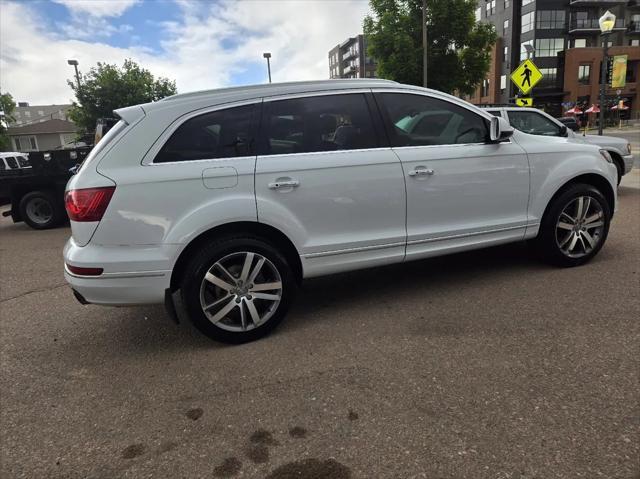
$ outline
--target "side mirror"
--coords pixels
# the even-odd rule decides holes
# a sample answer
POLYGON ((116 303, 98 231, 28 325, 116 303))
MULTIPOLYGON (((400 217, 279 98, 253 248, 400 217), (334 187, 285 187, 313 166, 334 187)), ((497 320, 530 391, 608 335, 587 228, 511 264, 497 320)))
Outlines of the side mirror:
POLYGON ((514 128, 509 125, 507 121, 500 117, 493 116, 490 121, 490 130, 489 134, 491 143, 498 143, 506 140, 511 137, 514 133, 514 128))
POLYGON ((564 125, 560 127, 560 136, 565 137, 569 136, 568 135, 568 129, 566 125, 564 125))

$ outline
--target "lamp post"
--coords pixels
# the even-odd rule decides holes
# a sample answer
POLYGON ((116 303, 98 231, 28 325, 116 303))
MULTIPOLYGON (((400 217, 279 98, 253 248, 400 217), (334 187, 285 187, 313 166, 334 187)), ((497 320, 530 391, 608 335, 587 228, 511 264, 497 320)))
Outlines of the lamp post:
POLYGON ((263 57, 267 60, 268 74, 269 83, 271 83, 272 82, 271 77, 270 63, 271 53, 267 52, 265 52, 264 54, 263 52, 263 57))
POLYGON ((601 137, 603 134, 605 99, 606 77, 608 63, 608 44, 607 37, 612 31, 615 25, 616 16, 609 11, 606 11, 604 15, 599 20, 599 24, 603 45, 603 57, 601 67, 600 96, 600 105, 599 118, 598 133, 601 137))
POLYGON ((80 86, 80 79, 78 69, 78 61, 75 59, 70 59, 67 61, 68 65, 74 66, 75 71, 75 75, 77 83, 78 89, 80 86))

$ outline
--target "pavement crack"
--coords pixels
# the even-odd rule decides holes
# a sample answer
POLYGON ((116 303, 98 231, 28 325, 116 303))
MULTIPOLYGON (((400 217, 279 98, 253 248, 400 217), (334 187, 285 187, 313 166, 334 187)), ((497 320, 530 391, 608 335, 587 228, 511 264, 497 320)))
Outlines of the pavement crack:
POLYGON ((16 299, 23 297, 30 294, 42 292, 61 288, 67 286, 67 283, 61 283, 56 285, 47 287, 34 289, 21 293, 17 295, 6 298, 0 300, 0 304, 16 299))

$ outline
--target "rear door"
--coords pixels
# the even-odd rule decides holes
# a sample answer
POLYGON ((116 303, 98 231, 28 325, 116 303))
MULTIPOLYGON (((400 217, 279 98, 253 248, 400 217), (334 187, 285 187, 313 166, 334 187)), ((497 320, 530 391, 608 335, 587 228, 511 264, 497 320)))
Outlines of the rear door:
POLYGON ((301 255, 306 276, 310 276, 403 260, 405 244, 405 191, 402 167, 398 158, 388 146, 378 119, 371 114, 374 105, 364 92, 347 91, 328 94, 299 95, 264 99, 255 181, 258 220, 278 228, 291 238, 301 255))
POLYGON ((462 249, 478 245, 523 238, 527 223, 527 207, 529 195, 529 164, 525 152, 517 143, 509 141, 497 144, 488 143, 488 120, 475 111, 450 101, 425 94, 392 92, 376 93, 376 99, 381 106, 394 152, 400 157, 405 172, 407 195, 407 259, 429 255, 448 250, 462 249))

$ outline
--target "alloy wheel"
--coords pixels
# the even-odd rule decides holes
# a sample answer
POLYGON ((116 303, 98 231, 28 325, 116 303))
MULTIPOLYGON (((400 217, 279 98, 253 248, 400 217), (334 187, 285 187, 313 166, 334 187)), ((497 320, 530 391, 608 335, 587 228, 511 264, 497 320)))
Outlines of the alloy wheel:
POLYGON ((236 252, 225 256, 219 260, 208 270, 203 279, 200 290, 200 301, 202 310, 209 321, 218 327, 233 332, 242 332, 252 330, 266 323, 273 315, 277 309, 282 297, 282 280, 276 267, 266 257, 254 252, 236 252))
POLYGON ((605 225, 605 220, 602 206, 596 198, 589 196, 580 196, 570 201, 561 212, 556 224, 556 242, 563 254, 571 258, 580 258, 589 254, 598 246, 602 239, 605 225))

